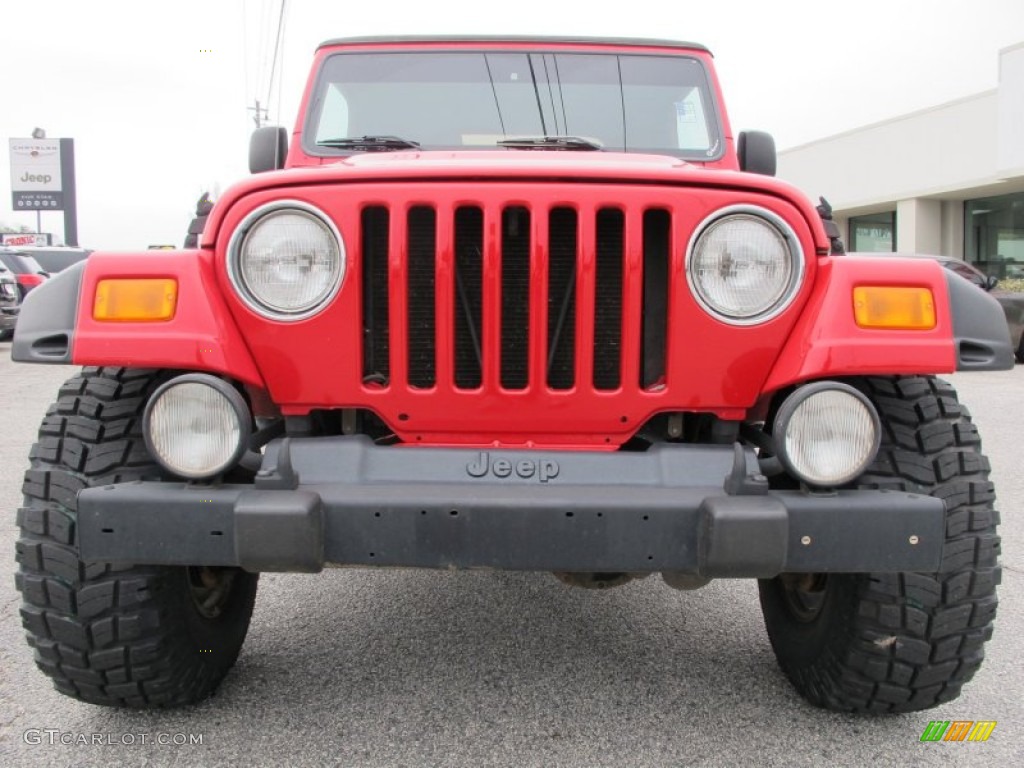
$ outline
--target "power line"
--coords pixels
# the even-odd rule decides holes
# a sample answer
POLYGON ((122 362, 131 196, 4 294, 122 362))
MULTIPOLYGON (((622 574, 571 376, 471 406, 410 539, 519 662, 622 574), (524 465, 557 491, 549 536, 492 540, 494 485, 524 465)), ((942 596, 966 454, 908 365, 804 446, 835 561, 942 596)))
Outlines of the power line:
POLYGON ((264 80, 267 73, 267 50, 269 45, 270 25, 270 17, 269 10, 271 0, 262 0, 261 5, 260 23, 257 32, 257 44, 259 55, 257 70, 257 78, 256 85, 254 89, 257 94, 261 91, 264 80))
POLYGON ((249 98, 249 87, 250 63, 248 45, 249 28, 248 23, 247 4, 246 0, 242 0, 240 4, 241 8, 242 22, 241 27, 242 31, 243 53, 244 93, 243 103, 247 103, 249 98))
MULTIPOLYGON (((279 119, 281 107, 284 64, 284 56, 282 44, 285 32, 286 0, 281 0, 278 16, 277 27, 274 37, 273 52, 270 58, 269 79, 264 79, 267 69, 267 53, 270 47, 270 38, 272 27, 270 8, 270 0, 264 0, 261 6, 257 48, 259 57, 257 64, 257 77, 253 90, 257 94, 253 100, 253 106, 248 106, 247 111, 252 112, 257 129, 270 119, 270 108, 273 102, 275 81, 277 81, 277 113, 274 118, 279 119), (262 103, 258 97, 264 82, 267 82, 266 98, 262 103)), ((243 18, 243 41, 244 45, 246 102, 249 98, 250 74, 251 65, 248 42, 249 33, 247 3, 243 0, 242 12, 243 18)))
POLYGON ((277 31, 275 37, 275 41, 273 55, 271 61, 271 66, 270 77, 268 87, 267 104, 270 104, 273 91, 274 82, 277 65, 278 53, 280 48, 286 4, 285 0, 281 0, 277 31))
POLYGON ((285 51, 282 44, 286 34, 287 17, 283 13, 284 10, 282 2, 282 22, 280 35, 282 43, 278 81, 278 92, 276 116, 277 123, 281 123, 281 115, 282 97, 284 77, 285 55, 285 51))

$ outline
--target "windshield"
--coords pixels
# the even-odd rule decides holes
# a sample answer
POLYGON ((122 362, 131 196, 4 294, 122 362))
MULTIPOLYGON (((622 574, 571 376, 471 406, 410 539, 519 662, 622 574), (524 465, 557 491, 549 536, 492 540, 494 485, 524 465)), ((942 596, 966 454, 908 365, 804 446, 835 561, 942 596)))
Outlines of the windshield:
POLYGON ((625 54, 478 52, 413 52, 409 53, 342 53, 328 57, 320 74, 310 108, 304 140, 306 151, 318 155, 349 154, 356 150, 351 146, 327 146, 351 137, 390 137, 418 143, 422 149, 469 149, 496 148, 502 140, 570 136, 596 140, 605 150, 664 153, 695 160, 711 160, 721 155, 722 142, 704 66, 693 57, 625 54))

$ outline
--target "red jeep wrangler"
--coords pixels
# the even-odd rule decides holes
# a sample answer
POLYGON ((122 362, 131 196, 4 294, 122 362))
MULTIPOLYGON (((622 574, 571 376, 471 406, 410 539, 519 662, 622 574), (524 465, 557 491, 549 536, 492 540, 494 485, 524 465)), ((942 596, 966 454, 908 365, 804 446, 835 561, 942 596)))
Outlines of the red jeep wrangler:
POLYGON ((193 703, 212 692, 240 653, 261 571, 318 571, 326 565, 544 570, 575 586, 608 587, 657 572, 674 588, 693 589, 714 578, 757 578, 769 637, 783 670, 808 701, 837 710, 908 711, 951 700, 979 667, 995 614, 999 543, 990 469, 969 416, 939 372, 1008 369, 1014 361, 1002 310, 992 297, 931 261, 843 256, 833 224, 797 189, 773 179, 775 152, 770 136, 731 130, 708 50, 667 40, 479 38, 337 39, 320 46, 291 141, 280 128, 262 128, 252 136, 251 177, 230 189, 210 211, 196 249, 130 254, 98 253, 39 287, 24 304, 11 354, 17 361, 81 365, 43 421, 25 480, 18 558, 23 620, 39 666, 63 693, 94 703, 142 707, 193 703))

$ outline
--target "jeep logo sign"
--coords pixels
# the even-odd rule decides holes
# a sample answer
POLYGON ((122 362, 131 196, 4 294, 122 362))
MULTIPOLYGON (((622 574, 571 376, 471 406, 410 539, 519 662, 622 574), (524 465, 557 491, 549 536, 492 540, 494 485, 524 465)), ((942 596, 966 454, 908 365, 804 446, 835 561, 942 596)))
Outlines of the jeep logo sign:
POLYGON ((535 461, 526 459, 514 460, 502 458, 492 458, 488 452, 481 452, 476 461, 466 464, 466 471, 473 478, 484 478, 489 474, 501 479, 512 477, 528 480, 536 479, 542 483, 546 483, 558 476, 560 469, 559 465, 556 461, 549 459, 543 459, 535 461))
POLYGON ((10 139, 10 157, 12 204, 15 210, 64 210, 63 194, 64 188, 62 173, 60 139, 10 139))
POLYGON ((32 174, 25 172, 19 181, 25 182, 36 183, 45 185, 50 183, 54 178, 48 174, 32 174))

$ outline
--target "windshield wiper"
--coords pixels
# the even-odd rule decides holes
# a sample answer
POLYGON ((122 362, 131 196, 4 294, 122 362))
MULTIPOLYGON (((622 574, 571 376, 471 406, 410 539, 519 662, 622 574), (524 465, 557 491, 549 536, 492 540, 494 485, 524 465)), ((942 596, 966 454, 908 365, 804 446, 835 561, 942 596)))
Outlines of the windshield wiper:
POLYGON ((361 151, 387 151, 403 149, 419 149, 420 143, 391 135, 366 135, 359 137, 350 137, 330 139, 324 139, 316 142, 318 146, 361 151))
POLYGON ((499 140, 497 145, 517 149, 548 149, 594 151, 603 149, 603 145, 597 140, 579 136, 563 135, 550 135, 537 137, 521 137, 499 140))

